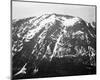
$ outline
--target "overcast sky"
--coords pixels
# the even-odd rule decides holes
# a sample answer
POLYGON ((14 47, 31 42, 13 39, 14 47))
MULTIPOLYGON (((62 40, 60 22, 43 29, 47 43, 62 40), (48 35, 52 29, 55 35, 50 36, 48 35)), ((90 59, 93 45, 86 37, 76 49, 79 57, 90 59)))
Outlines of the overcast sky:
POLYGON ((69 15, 76 16, 80 17, 89 22, 94 21, 95 21, 95 7, 93 6, 86 6, 74 5, 70 5, 56 4, 41 3, 38 3, 34 2, 36 3, 32 2, 21 2, 13 1, 12 4, 12 18, 15 19, 19 19, 27 17, 38 16, 48 13, 53 13, 64 14, 69 15))

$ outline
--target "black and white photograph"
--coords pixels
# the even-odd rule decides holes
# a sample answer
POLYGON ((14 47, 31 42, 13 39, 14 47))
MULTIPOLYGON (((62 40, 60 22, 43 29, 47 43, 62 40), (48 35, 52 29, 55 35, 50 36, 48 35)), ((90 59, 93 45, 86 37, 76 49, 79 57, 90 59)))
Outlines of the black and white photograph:
POLYGON ((89 75, 96 75, 96 24, 97 24, 96 17, 96 5, 75 4, 60 3, 46 2, 32 1, 12 0, 11 3, 11 54, 11 76, 13 80, 16 79, 30 79, 56 77, 61 77, 89 75))

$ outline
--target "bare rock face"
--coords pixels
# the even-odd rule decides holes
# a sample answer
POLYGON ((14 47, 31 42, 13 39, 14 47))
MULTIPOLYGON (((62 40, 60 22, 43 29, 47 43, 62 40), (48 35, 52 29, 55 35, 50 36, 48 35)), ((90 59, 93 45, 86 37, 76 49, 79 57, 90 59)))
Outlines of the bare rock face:
POLYGON ((76 71, 76 76, 78 74, 82 74, 81 70, 87 74, 91 74, 96 71, 93 71, 92 72, 92 68, 95 70, 94 67, 96 67, 96 30, 95 23, 91 24, 78 17, 68 16, 69 15, 51 14, 46 14, 36 18, 38 17, 32 17, 15 21, 12 22, 12 60, 13 76, 17 78, 40 77, 45 77, 47 73, 48 75, 49 76, 54 76, 55 74, 62 75, 71 75, 75 74, 75 73, 70 72, 70 67, 71 67, 75 65, 77 68, 77 70, 72 68, 74 72, 76 71), (83 70, 83 66, 86 67, 86 70, 89 69, 89 71, 85 72, 85 67, 83 70), (50 74, 49 70, 51 70, 52 74, 53 75, 49 75, 50 74), (79 68, 80 66, 80 71, 78 70, 79 68), (63 68, 60 67, 63 66, 63 68), (67 68, 67 72, 66 70, 67 68), (69 73, 68 71, 69 69, 69 73), (41 76, 40 74, 41 72, 41 76))

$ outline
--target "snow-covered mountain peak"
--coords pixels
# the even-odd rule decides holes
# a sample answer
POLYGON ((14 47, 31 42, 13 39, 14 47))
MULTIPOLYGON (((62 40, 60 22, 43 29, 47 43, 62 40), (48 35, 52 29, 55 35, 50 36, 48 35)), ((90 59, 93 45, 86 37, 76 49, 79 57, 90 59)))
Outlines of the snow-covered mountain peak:
MULTIPOLYGON (((45 14, 39 17, 29 18, 26 20, 24 19, 18 22, 14 22, 13 27, 14 25, 12 33, 13 35, 12 39, 13 43, 12 46, 12 50, 13 56, 17 56, 18 54, 21 58, 25 58, 26 60, 30 59, 29 60, 33 59, 34 61, 39 60, 48 59, 46 60, 52 61, 53 58, 64 58, 62 57, 68 58, 66 57, 70 58, 70 57, 74 59, 78 58, 77 59, 81 56, 82 58, 86 57, 88 56, 89 60, 89 65, 95 65, 95 59, 94 61, 95 56, 96 48, 95 50, 96 37, 95 30, 90 23, 88 23, 82 19, 77 17, 66 15, 57 14, 53 13, 54 14, 45 14), (91 54, 92 52, 92 56, 91 54)), ((84 61, 81 63, 87 64, 87 60, 86 62, 84 59, 81 59, 84 61)), ((93 26, 95 26, 95 23, 93 23, 93 26)))

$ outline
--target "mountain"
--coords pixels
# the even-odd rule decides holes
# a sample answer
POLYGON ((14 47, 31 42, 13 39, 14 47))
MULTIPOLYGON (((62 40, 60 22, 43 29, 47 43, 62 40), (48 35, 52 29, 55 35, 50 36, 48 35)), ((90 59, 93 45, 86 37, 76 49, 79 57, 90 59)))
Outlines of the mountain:
POLYGON ((82 19, 81 18, 67 15, 58 14, 52 13, 54 14, 45 14, 39 17, 31 17, 23 19, 17 20, 12 21, 12 74, 14 78, 26 78, 43 77, 58 76, 75 75, 88 74, 92 74, 96 73, 96 24, 94 21, 92 24, 87 22, 82 19))

